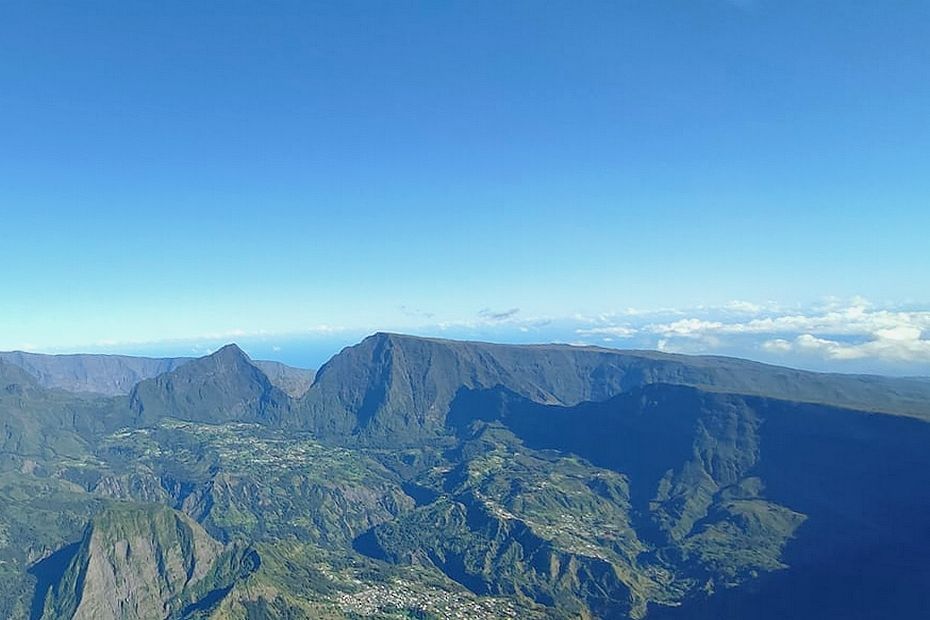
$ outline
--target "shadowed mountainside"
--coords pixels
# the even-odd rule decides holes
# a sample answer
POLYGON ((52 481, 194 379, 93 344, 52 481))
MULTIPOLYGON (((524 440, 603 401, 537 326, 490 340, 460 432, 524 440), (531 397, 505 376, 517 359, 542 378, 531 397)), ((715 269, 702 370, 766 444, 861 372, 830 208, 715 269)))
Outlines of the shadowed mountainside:
POLYGON ((587 402, 571 407, 538 404, 502 388, 459 391, 447 420, 464 441, 452 461, 459 464, 445 476, 425 475, 418 482, 435 490, 438 498, 397 520, 380 525, 357 543, 360 551, 395 562, 430 562, 479 593, 527 594, 572 614, 586 609, 601 617, 651 615, 689 618, 692 607, 708 617, 822 617, 817 610, 830 609, 850 618, 880 618, 891 598, 901 617, 916 617, 930 600, 919 582, 930 563, 930 455, 930 425, 918 420, 777 399, 705 391, 689 387, 651 383, 603 402, 587 402), (572 461, 567 455, 580 455, 589 466, 572 461), (894 597, 894 583, 909 585, 894 597), (683 604, 680 616, 670 610, 683 604), (856 584, 853 593, 843 583, 856 584))
POLYGON ((330 436, 355 435, 372 442, 385 440, 393 443, 418 440, 442 434, 448 407, 460 388, 484 389, 502 386, 535 402, 566 405, 603 400, 642 384, 664 383, 805 402, 824 403, 870 411, 879 411, 930 419, 930 381, 807 372, 726 357, 672 355, 646 351, 626 351, 564 345, 503 345, 433 339, 378 333, 338 354, 318 371, 315 382, 299 402, 292 423, 330 436))
POLYGON ((128 395, 104 396, 45 388, 28 371, 0 359, 0 594, 0 615, 19 619, 44 617, 269 618, 447 617, 652 618, 823 617, 873 618, 890 609, 898 617, 916 617, 928 603, 925 584, 930 563, 930 423, 930 381, 811 373, 728 358, 697 357, 560 345, 510 346, 377 334, 331 358, 300 398, 280 388, 283 379, 299 394, 309 377, 252 361, 235 344, 138 383, 128 395), (121 592, 116 608, 104 592, 121 592))

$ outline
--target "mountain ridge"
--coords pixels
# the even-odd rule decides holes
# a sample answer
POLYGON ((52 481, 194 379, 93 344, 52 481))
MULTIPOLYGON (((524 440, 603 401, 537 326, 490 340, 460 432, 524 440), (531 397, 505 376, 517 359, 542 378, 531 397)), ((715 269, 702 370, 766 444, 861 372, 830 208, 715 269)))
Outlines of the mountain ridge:
POLYGON ((44 388, 26 370, 0 360, 0 593, 0 614, 14 618, 73 617, 81 600, 96 601, 86 614, 120 615, 106 601, 104 583, 122 584, 129 617, 214 618, 402 618, 438 613, 454 600, 463 617, 516 618, 666 618, 680 608, 722 618, 729 600, 765 620, 786 616, 815 620, 818 607, 858 620, 875 616, 877 602, 845 603, 841 580, 890 591, 895 571, 908 570, 907 590, 897 595, 897 610, 922 609, 928 596, 917 586, 930 563, 930 451, 930 418, 923 417, 925 386, 920 380, 814 373, 727 358, 551 345, 497 345, 377 333, 332 357, 302 396, 289 396, 234 343, 136 385, 130 394, 108 397, 44 388), (158 587, 148 588, 147 566, 161 557, 189 568, 191 538, 204 537, 210 556, 195 584, 182 571, 159 570, 158 587), (789 600, 800 592, 809 606, 771 605, 765 597, 789 600), (119 551, 129 538, 140 552, 134 559, 119 551), (833 557, 849 557, 851 569, 831 567, 833 557), (99 580, 81 578, 93 563, 99 580), (54 572, 65 557, 72 569, 54 572))
POLYGON ((68 391, 95 393, 107 395, 127 394, 138 381, 170 371, 188 362, 193 358, 182 357, 172 358, 153 358, 138 356, 99 354, 69 354, 51 355, 16 351, 0 352, 0 358, 22 368, 34 376, 43 387, 64 389, 68 391))
MULTIPOLYGON (((153 357, 113 354, 48 354, 19 351, 0 352, 0 360, 23 369, 43 387, 77 393, 98 394, 109 396, 128 395, 139 382, 174 370, 198 358, 194 357, 153 357)), ((303 394, 312 382, 315 371, 291 366, 273 360, 253 360, 254 364, 264 371, 276 385, 295 397, 303 394)))
POLYGON ((262 370, 258 368, 238 345, 228 344, 211 354, 194 360, 172 371, 141 382, 135 386, 129 396, 129 406, 137 418, 137 423, 143 421, 151 422, 163 417, 175 417, 203 422, 256 421, 278 420, 288 410, 290 399, 284 391, 276 387, 262 370))
POLYGON ((381 332, 341 351, 320 368, 312 386, 295 404, 296 426, 303 424, 323 434, 350 435, 377 440, 389 435, 414 439, 442 434, 446 410, 459 389, 490 388, 499 384, 540 403, 571 405, 586 400, 604 400, 642 383, 663 382, 750 395, 771 396, 803 402, 833 402, 850 408, 904 414, 930 420, 930 382, 868 375, 823 374, 725 357, 696 356, 563 345, 505 345, 426 338, 381 332))

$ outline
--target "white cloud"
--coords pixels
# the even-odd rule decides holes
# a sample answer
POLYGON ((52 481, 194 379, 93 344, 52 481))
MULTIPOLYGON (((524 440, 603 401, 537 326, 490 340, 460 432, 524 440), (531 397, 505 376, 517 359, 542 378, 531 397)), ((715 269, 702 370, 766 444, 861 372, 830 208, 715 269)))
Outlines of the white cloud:
POLYGON ((855 342, 843 342, 827 338, 818 337, 812 334, 801 334, 792 341, 781 339, 768 340, 762 344, 763 348, 771 352, 813 354, 834 360, 854 360, 872 358, 885 361, 904 362, 930 362, 930 339, 923 338, 920 330, 910 327, 902 327, 878 330, 867 340, 855 342))
POLYGON ((751 302, 740 300, 733 300, 724 305, 724 309, 732 312, 752 315, 760 313, 767 309, 765 306, 751 302))
POLYGON ((720 331, 726 327, 724 323, 717 321, 711 321, 693 318, 679 320, 671 323, 648 325, 645 330, 658 334, 668 336, 691 337, 701 337, 709 333, 720 331))
MULTIPOLYGON (((565 316, 536 316, 525 314, 515 307, 487 308, 460 320, 432 321, 416 328, 416 333, 466 339, 481 339, 506 342, 570 342, 683 353, 731 355, 817 369, 930 375, 930 309, 926 306, 877 306, 860 297, 844 300, 831 298, 816 304, 785 306, 769 301, 734 300, 721 305, 649 310, 631 309, 617 312, 580 314, 565 316)), ((239 329, 152 341, 101 341, 89 347, 71 347, 68 351, 92 349, 108 350, 185 350, 195 344, 200 355, 233 340, 247 343, 258 339, 279 346, 284 338, 327 340, 344 339, 347 345, 362 331, 406 331, 402 325, 373 325, 366 330, 323 324, 284 334, 239 329)))
POLYGON ((649 325, 649 329, 655 333, 679 333, 683 335, 712 332, 727 334, 767 334, 808 332, 841 335, 860 335, 873 334, 883 330, 892 330, 901 328, 923 330, 930 329, 930 312, 914 311, 874 310, 860 304, 826 312, 812 311, 762 317, 743 322, 718 320, 684 319, 669 323, 649 325))
POLYGON ((764 342, 762 345, 763 349, 773 352, 781 353, 790 352, 793 346, 790 341, 783 339, 772 339, 764 342))
POLYGON ((603 321, 601 325, 575 330, 579 335, 590 336, 621 337, 638 345, 654 346, 662 350, 694 353, 728 351, 760 351, 787 359, 791 356, 813 357, 824 360, 880 360, 888 362, 930 362, 930 311, 919 309, 878 308, 862 297, 844 301, 830 297, 820 304, 783 310, 774 301, 761 304, 744 301, 733 301, 718 307, 704 306, 676 312, 685 318, 676 318, 666 310, 650 315, 614 317, 615 322, 603 321), (659 337, 658 342, 651 340, 650 335, 659 337))
POLYGON ((632 327, 624 325, 613 325, 611 326, 576 330, 576 334, 587 336, 605 336, 613 338, 629 338, 635 336, 639 331, 632 327))
POLYGON ((332 334, 347 331, 346 327, 333 326, 325 324, 318 325, 307 328, 303 333, 316 335, 323 334, 332 334))
POLYGON ((899 341, 903 342, 920 340, 921 336, 921 330, 915 327, 902 325, 892 328, 880 330, 876 331, 876 336, 880 339, 891 341, 899 341))

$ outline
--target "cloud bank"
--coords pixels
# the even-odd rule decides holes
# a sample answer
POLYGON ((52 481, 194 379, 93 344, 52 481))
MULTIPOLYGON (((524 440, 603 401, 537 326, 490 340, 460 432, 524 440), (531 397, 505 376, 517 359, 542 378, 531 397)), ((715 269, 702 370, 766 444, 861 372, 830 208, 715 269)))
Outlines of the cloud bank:
POLYGON ((845 300, 829 299, 817 304, 786 306, 773 302, 732 301, 721 305, 649 310, 630 308, 610 313, 561 316, 530 315, 517 308, 484 308, 462 318, 438 321, 432 311, 402 307, 403 322, 357 326, 313 325, 285 332, 239 329, 150 342, 101 341, 85 346, 50 352, 103 352, 154 355, 202 355, 234 340, 259 359, 279 359, 291 364, 318 367, 343 347, 350 346, 375 331, 394 331, 426 336, 510 343, 534 343, 557 342, 625 349, 650 349, 676 353, 726 355, 815 370, 930 376, 930 310, 926 306, 878 305, 861 298, 845 300))
POLYGON ((873 361, 877 367, 896 366, 909 369, 918 374, 930 374, 930 311, 924 309, 879 307, 862 298, 847 301, 833 300, 807 307, 782 308, 773 303, 763 304, 735 301, 720 307, 700 307, 657 316, 641 313, 621 313, 602 318, 593 325, 576 329, 577 336, 593 341, 613 342, 619 338, 634 346, 689 353, 714 353, 735 354, 783 363, 806 363, 832 368, 840 366, 815 362, 873 361))

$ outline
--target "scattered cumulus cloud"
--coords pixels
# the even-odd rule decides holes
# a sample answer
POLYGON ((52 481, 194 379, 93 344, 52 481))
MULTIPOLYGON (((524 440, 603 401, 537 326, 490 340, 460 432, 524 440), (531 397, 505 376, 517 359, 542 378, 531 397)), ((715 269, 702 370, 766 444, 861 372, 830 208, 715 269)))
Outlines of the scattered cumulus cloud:
POLYGON ((616 338, 630 338, 634 336, 638 333, 638 329, 625 325, 612 325, 612 326, 583 329, 576 330, 576 334, 584 336, 602 336, 606 340, 616 338))
POLYGON ((723 309, 730 312, 751 315, 756 315, 766 311, 778 308, 774 302, 769 302, 762 304, 741 300, 733 300, 724 305, 723 309))
POLYGON ((704 306, 672 313, 665 309, 655 314, 637 313, 635 321, 629 314, 602 317, 597 326, 576 328, 576 334, 586 337, 621 338, 636 345, 667 351, 694 353, 723 353, 745 354, 755 351, 774 361, 790 362, 799 358, 838 361, 861 360, 930 364, 930 311, 912 308, 878 307, 861 297, 846 300, 831 298, 806 307, 783 308, 773 302, 761 303, 734 301, 718 307, 704 306))
POLYGON ((780 353, 811 353, 835 360, 854 360, 871 358, 889 361, 920 362, 930 362, 930 338, 924 338, 921 330, 915 327, 902 325, 897 327, 878 330, 862 341, 846 342, 816 336, 808 333, 799 335, 792 340, 780 339, 767 340, 761 345, 765 350, 780 353))
POLYGON ((347 331, 347 328, 339 326, 335 326, 326 324, 320 324, 306 328, 303 333, 306 335, 325 335, 338 333, 347 331))
POLYGON ((504 310, 498 310, 486 307, 480 310, 472 317, 446 320, 435 323, 425 323, 417 328, 418 332, 428 332, 433 329, 437 329, 443 332, 448 332, 448 337, 457 337, 457 333, 470 331, 486 333, 519 333, 526 334, 539 333, 553 327, 556 322, 571 324, 572 328, 587 322, 574 317, 568 318, 556 318, 548 316, 524 316, 520 308, 516 307, 504 310))
POLYGON ((718 321, 711 321, 694 318, 689 318, 676 321, 671 323, 647 325, 644 329, 647 331, 665 336, 674 336, 691 338, 705 336, 709 333, 713 333, 718 332, 724 328, 725 324, 718 321))

